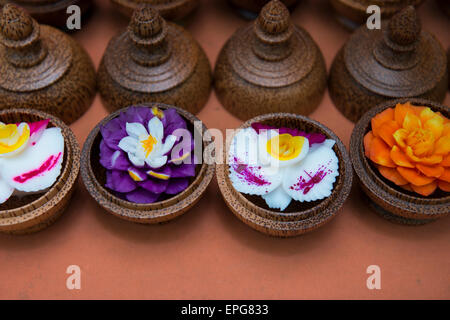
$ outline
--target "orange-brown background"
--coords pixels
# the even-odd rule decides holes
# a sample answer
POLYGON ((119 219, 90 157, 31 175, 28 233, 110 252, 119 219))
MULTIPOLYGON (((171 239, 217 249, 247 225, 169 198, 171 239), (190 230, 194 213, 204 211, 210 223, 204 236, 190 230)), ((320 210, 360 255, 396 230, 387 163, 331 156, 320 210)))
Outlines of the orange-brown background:
MULTIPOLYGON (((46 231, 27 236, 0 236, 0 299, 101 299, 287 299, 333 298, 354 299, 429 298, 450 299, 450 218, 419 227, 400 226, 387 222, 370 211, 365 205, 356 184, 350 197, 335 219, 317 231, 300 237, 289 239, 272 238, 256 232, 242 223, 226 208, 214 179, 204 197, 193 209, 180 218, 165 225, 148 226, 133 224, 113 217, 100 208, 88 195, 81 182, 65 215, 46 231), (82 273, 82 289, 69 291, 66 287, 66 268, 71 264, 80 265, 82 273), (368 290, 366 286, 366 268, 373 263, 381 267, 381 290, 368 290)), ((236 28, 246 23, 230 9, 225 0, 204 0, 199 8, 185 24, 204 48, 213 65, 221 47, 236 28)), ((336 23, 326 0, 303 0, 293 13, 292 20, 309 31, 322 49, 329 70, 333 57, 350 35, 336 23)), ((86 48, 97 67, 110 37, 126 26, 126 21, 112 13, 107 0, 96 1, 99 8, 89 22, 74 36, 86 48)), ((320 107, 310 116, 334 130, 347 146, 353 125, 339 113, 326 93, 320 107)), ((433 0, 429 0, 418 10, 425 29, 434 32, 446 49, 450 44, 450 22, 437 7, 433 0)), ((236 128, 241 122, 226 112, 212 92, 208 103, 198 116, 209 128, 236 128)), ((90 110, 71 126, 81 146, 89 132, 107 113, 97 96, 90 110)), ((450 105, 450 96, 447 94, 446 104, 450 105)))

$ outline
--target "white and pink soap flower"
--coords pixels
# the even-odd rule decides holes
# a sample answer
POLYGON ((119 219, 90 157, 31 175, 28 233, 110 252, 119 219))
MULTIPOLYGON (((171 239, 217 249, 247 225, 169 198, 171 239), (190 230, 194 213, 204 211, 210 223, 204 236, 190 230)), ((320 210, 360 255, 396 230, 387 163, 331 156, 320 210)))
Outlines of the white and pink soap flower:
POLYGON ((64 139, 60 128, 46 128, 50 120, 43 120, 38 122, 28 123, 24 122, 17 124, 5 124, 0 121, 0 203, 4 203, 14 194, 20 195, 26 193, 34 193, 43 191, 52 186, 59 176, 61 172, 64 152, 64 139))
POLYGON ((269 208, 276 209, 283 211, 287 208, 293 199, 302 202, 309 202, 323 199, 331 195, 336 178, 339 174, 339 161, 333 149, 335 141, 327 138, 321 134, 309 134, 295 129, 271 127, 256 123, 252 127, 241 129, 233 138, 228 155, 229 167, 229 176, 234 188, 240 193, 262 196, 269 208))

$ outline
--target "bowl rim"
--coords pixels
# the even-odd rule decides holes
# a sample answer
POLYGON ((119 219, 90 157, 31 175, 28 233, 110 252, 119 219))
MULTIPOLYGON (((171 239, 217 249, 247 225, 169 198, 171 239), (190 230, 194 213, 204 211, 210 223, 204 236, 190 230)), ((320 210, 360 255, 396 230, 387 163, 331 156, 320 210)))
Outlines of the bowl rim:
MULTIPOLYGON (((180 115, 193 125, 195 121, 201 121, 197 117, 185 110, 175 106, 156 102, 145 102, 128 106, 120 109, 110 114, 101 120, 90 132, 83 146, 81 157, 81 176, 84 183, 91 196, 105 209, 109 212, 121 218, 138 222, 147 223, 158 222, 165 217, 174 217, 182 213, 198 201, 210 182, 214 173, 215 165, 203 162, 195 178, 184 191, 167 199, 148 204, 143 204, 135 203, 118 198, 100 184, 92 170, 91 159, 92 150, 94 142, 100 133, 100 128, 126 110, 131 107, 146 107, 150 108, 155 106, 161 109, 175 109, 179 115, 180 115), (181 207, 176 208, 175 204, 179 204, 185 202, 181 207), (98 193, 93 194, 94 188, 98 193)), ((202 121, 203 137, 211 137, 206 127, 202 121)), ((205 140, 202 141, 205 148, 205 140)))
POLYGON ((64 156, 66 160, 63 168, 55 183, 45 192, 38 198, 31 202, 23 206, 6 210, 0 210, 0 229, 11 229, 11 225, 25 224, 29 221, 34 219, 39 216, 44 215, 51 209, 65 198, 71 192, 72 188, 76 182, 79 173, 81 152, 75 135, 71 129, 61 120, 55 116, 35 109, 14 108, 10 109, 0 110, 0 117, 4 115, 15 114, 38 117, 42 119, 49 119, 51 124, 55 127, 61 128, 64 139, 65 151, 64 156), (11 224, 10 221, 19 220, 16 224, 11 224), (68 184, 67 181, 73 181, 68 184))
POLYGON ((409 102, 414 105, 419 106, 428 106, 434 111, 443 111, 447 113, 447 117, 450 113, 450 108, 440 103, 425 99, 417 98, 401 98, 386 101, 372 108, 364 114, 356 124, 353 130, 350 141, 350 156, 354 170, 364 188, 368 189, 379 202, 380 206, 392 208, 396 210, 395 214, 406 218, 411 218, 411 216, 418 218, 433 219, 450 214, 448 203, 450 202, 450 195, 437 198, 428 198, 408 194, 398 188, 393 188, 382 180, 379 174, 374 171, 370 166, 369 162, 364 155, 363 140, 364 135, 369 130, 371 118, 388 108, 393 108, 398 103, 404 103, 409 102))
POLYGON ((255 227, 263 228, 267 233, 272 234, 278 231, 286 232, 285 236, 297 235, 315 229, 333 218, 349 196, 352 184, 353 171, 348 153, 344 145, 337 135, 329 128, 317 121, 311 119, 305 116, 289 113, 270 113, 251 118, 236 129, 248 128, 252 123, 265 121, 282 117, 288 118, 305 122, 324 132, 327 137, 336 141, 334 148, 338 151, 336 154, 339 158, 339 164, 340 168, 345 174, 340 177, 341 181, 337 189, 334 187, 331 195, 316 205, 303 211, 284 213, 280 211, 266 209, 259 206, 250 201, 241 193, 234 189, 228 175, 229 166, 226 161, 230 145, 234 136, 229 138, 222 152, 223 162, 217 169, 217 179, 222 194, 227 204, 233 212, 238 218, 255 227), (271 224, 275 223, 276 227, 270 228, 266 225, 269 220, 271 224), (313 225, 308 227, 307 224, 312 221, 313 225), (243 210, 243 214, 239 213, 238 210, 243 210))

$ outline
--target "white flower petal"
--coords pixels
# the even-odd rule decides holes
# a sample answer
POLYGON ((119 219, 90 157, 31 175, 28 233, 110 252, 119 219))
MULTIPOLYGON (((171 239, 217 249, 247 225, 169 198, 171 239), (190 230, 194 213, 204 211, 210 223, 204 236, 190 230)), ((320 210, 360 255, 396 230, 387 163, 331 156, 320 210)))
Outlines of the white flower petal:
POLYGON ((144 158, 142 157, 135 156, 133 153, 128 153, 128 157, 130 161, 135 166, 139 167, 143 167, 145 164, 144 158))
POLYGON ((18 190, 26 192, 33 192, 43 190, 51 186, 57 179, 60 174, 63 160, 64 150, 64 140, 60 128, 50 128, 45 130, 40 138, 35 145, 30 145, 21 153, 12 158, 3 158, 0 168, 0 174, 6 183, 18 190))
POLYGON ((159 118, 155 116, 150 120, 148 124, 148 128, 150 135, 152 135, 157 141, 161 141, 163 138, 164 132, 164 128, 162 123, 159 118))
POLYGON ((118 145, 119 148, 128 153, 132 152, 133 153, 135 152, 138 145, 138 140, 135 138, 128 136, 121 139, 118 145))
POLYGON ((277 168, 268 167, 259 164, 258 151, 258 135, 253 128, 246 128, 238 131, 234 137, 230 147, 228 158, 229 164, 230 179, 234 187, 239 192, 254 195, 264 195, 276 189, 282 183, 282 175, 277 168))
POLYGON ((129 136, 137 139, 141 137, 142 136, 148 136, 148 133, 145 127, 140 123, 128 123, 127 121, 126 126, 126 131, 129 136))
POLYGON ((258 157, 258 135, 253 128, 246 128, 238 131, 235 135, 231 144, 228 159, 229 163, 243 163, 249 165, 256 165, 260 164, 258 157))
POLYGON ((252 166, 237 162, 230 163, 230 174, 229 176, 234 188, 239 192, 252 195, 263 195, 273 191, 275 189, 282 183, 283 174, 278 168, 257 166, 252 166))
POLYGON ((14 188, 12 187, 8 184, 2 179, 0 179, 0 204, 6 202, 14 192, 14 188))
POLYGON ((273 209, 279 209, 280 211, 284 211, 288 206, 290 203, 292 199, 292 197, 287 194, 281 186, 280 186, 271 192, 262 196, 268 206, 273 209))
POLYGON ((163 157, 154 158, 150 158, 150 157, 145 159, 145 162, 151 167, 156 169, 161 167, 167 163, 167 156, 161 156, 163 157))
POLYGON ((173 135, 170 135, 166 137, 166 139, 159 152, 162 155, 164 155, 170 151, 174 145, 177 139, 177 137, 173 135))
POLYGON ((292 198, 298 201, 313 201, 322 199, 331 195, 336 178, 339 174, 339 162, 335 153, 332 149, 333 144, 332 141, 326 141, 323 143, 313 147, 304 160, 297 165, 288 168, 283 181, 283 188, 292 198))

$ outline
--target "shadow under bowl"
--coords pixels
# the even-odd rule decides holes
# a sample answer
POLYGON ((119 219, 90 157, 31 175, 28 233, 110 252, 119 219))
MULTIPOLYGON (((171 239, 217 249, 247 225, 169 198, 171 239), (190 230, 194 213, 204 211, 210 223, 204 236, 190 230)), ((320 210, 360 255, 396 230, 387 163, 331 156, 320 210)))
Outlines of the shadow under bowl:
POLYGON ((272 236, 285 237, 296 236, 313 230, 323 225, 332 219, 348 197, 352 184, 353 172, 348 154, 342 142, 331 130, 320 123, 304 116, 287 113, 272 113, 253 118, 241 125, 238 129, 250 127, 252 123, 260 123, 277 127, 295 128, 310 133, 323 133, 327 138, 337 141, 333 148, 339 160, 339 175, 334 183, 332 195, 322 200, 311 202, 301 202, 293 200, 285 211, 274 210, 269 208, 261 197, 245 195, 235 190, 229 177, 229 166, 226 161, 232 139, 232 136, 225 147, 222 164, 217 164, 217 179, 221 193, 227 205, 238 218, 253 229, 272 236))
POLYGON ((4 123, 32 122, 50 119, 48 127, 57 127, 61 128, 64 139, 64 156, 62 166, 61 173, 56 182, 45 192, 21 196, 13 196, 4 203, 0 205, 0 232, 12 234, 26 234, 39 231, 49 226, 63 213, 67 206, 74 190, 80 167, 80 151, 78 143, 75 136, 69 127, 56 117, 43 112, 31 109, 10 109, 0 111, 0 121, 4 123))
MULTIPOLYGON (((101 138, 100 128, 113 119, 119 116, 120 112, 125 112, 127 108, 123 108, 111 114, 102 120, 90 133, 83 147, 81 159, 81 176, 86 187, 89 193, 96 202, 108 212, 122 219, 143 224, 155 224, 169 221, 181 215, 196 204, 206 190, 214 174, 215 167, 214 163, 214 159, 203 159, 202 163, 196 165, 196 176, 192 178, 187 189, 178 194, 164 200, 149 204, 140 204, 127 201, 116 196, 109 190, 105 187, 106 179, 106 169, 99 163, 100 155, 99 147, 101 138)), ((191 131, 195 140, 194 130, 199 130, 198 126, 194 126, 194 122, 201 122, 198 118, 183 109, 174 106, 158 103, 144 103, 135 106, 142 106, 151 108, 156 107, 163 110, 173 108, 187 121, 188 127, 191 131)), ((206 127, 202 124, 202 133, 198 132, 199 136, 204 138, 202 152, 208 146, 205 141, 212 141, 204 136, 209 134, 206 127)))
POLYGON ((430 107, 435 112, 439 111, 448 118, 450 117, 450 108, 435 102, 423 99, 403 98, 404 99, 391 100, 377 106, 365 113, 356 125, 352 133, 350 144, 350 155, 353 166, 363 191, 368 197, 370 207, 383 217, 390 221, 402 224, 415 225, 419 225, 434 221, 439 218, 446 216, 450 214, 450 194, 442 191, 438 191, 428 197, 424 197, 412 192, 402 189, 386 179, 379 174, 375 166, 368 160, 364 154, 364 150, 363 139, 366 133, 371 130, 371 119, 377 114, 388 108, 394 108, 397 103, 402 103, 411 102, 413 105, 430 107))

